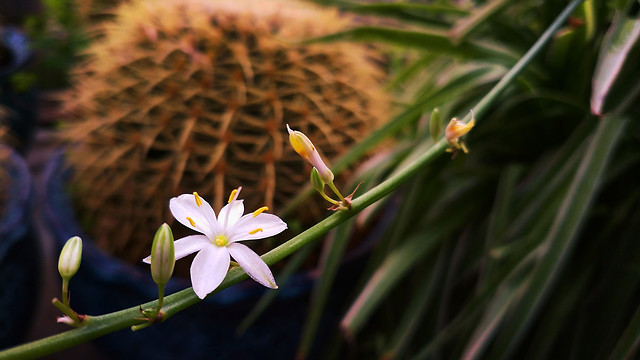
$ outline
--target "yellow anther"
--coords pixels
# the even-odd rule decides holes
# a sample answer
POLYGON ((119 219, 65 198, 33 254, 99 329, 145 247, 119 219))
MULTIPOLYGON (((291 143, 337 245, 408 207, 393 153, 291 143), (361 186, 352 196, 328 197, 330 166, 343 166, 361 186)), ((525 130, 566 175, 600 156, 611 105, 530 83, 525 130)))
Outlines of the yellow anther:
POLYGON ((198 207, 202 206, 202 200, 199 196, 197 192, 193 192, 193 193, 195 200, 196 203, 198 207))
POLYGON ((263 212, 268 210, 268 207, 266 206, 264 206, 258 209, 253 212, 253 217, 256 217, 263 212))
POLYGON ((231 203, 233 201, 235 196, 238 191, 238 189, 234 189, 231 193, 229 198, 228 203, 231 203))
POLYGON ((190 222, 190 223, 192 227, 195 227, 196 225, 192 218, 188 217, 185 218, 190 222))
POLYGON ((261 228, 257 228, 257 229, 250 231, 249 234, 251 235, 255 234, 259 232, 261 232, 264 230, 261 228))

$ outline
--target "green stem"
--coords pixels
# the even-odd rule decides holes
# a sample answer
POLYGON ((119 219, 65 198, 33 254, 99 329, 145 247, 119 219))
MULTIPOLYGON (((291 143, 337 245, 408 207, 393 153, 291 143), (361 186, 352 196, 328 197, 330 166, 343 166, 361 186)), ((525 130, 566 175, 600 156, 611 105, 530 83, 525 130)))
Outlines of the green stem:
POLYGON ((138 331, 145 328, 150 326, 154 324, 153 322, 149 321, 146 322, 138 325, 135 325, 131 326, 131 331, 138 331))
POLYGON ((68 278, 63 278, 62 281, 62 303, 67 306, 69 306, 68 288, 69 280, 68 278))
POLYGON ((333 181, 327 184, 331 189, 339 198, 343 205, 344 203, 345 205, 345 199, 338 189, 337 189, 333 181))
POLYGON ((333 199, 328 196, 327 196, 323 191, 318 193, 326 200, 331 203, 335 205, 339 205, 341 203, 333 199))
MULTIPOLYGON (((564 23, 571 14, 584 0, 572 0, 554 21, 527 52, 501 79, 490 91, 488 94, 483 97, 473 109, 476 116, 483 114, 495 100, 504 89, 508 85, 514 81, 517 76, 533 59, 542 49, 564 23)), ((468 113, 463 120, 466 124, 471 118, 472 114, 468 113)))
MULTIPOLYGON (((288 256, 302 247, 315 240, 375 202, 387 196, 416 173, 434 160, 448 148, 447 142, 443 138, 399 172, 352 201, 352 211, 342 211, 336 212, 285 243, 263 255, 262 258, 268 265, 272 265, 288 256)), ((39 357, 74 346, 121 329, 144 323, 140 318, 139 305, 124 310, 86 319, 86 326, 12 348, 0 352, 0 359, 26 359, 39 357)), ((474 108, 477 117, 484 113, 506 87, 512 83, 516 77, 550 39, 572 12, 583 0, 573 0, 550 26, 535 44, 474 108)), ((165 319, 201 301, 192 290, 188 288, 166 297, 164 308, 165 319)), ((214 293, 248 278, 241 268, 232 268, 224 280, 214 293)), ((151 307, 157 304, 153 301, 142 305, 143 309, 151 307)), ((470 121, 471 114, 468 114, 463 121, 470 121)))
POLYGON ((73 320, 75 323, 79 325, 82 322, 80 318, 77 313, 70 308, 67 304, 65 304, 56 298, 52 299, 52 304, 57 308, 64 314, 73 320))
POLYGON ((164 293, 165 285, 163 284, 158 284, 158 295, 159 293, 158 299, 158 303, 157 307, 156 316, 159 314, 163 306, 164 297, 164 293))
POLYGON ((140 310, 144 318, 139 318, 147 322, 137 325, 130 326, 132 331, 137 331, 145 328, 156 323, 164 321, 164 315, 165 314, 161 313, 163 305, 165 284, 158 284, 158 299, 157 304, 155 308, 143 309, 141 308, 140 310))

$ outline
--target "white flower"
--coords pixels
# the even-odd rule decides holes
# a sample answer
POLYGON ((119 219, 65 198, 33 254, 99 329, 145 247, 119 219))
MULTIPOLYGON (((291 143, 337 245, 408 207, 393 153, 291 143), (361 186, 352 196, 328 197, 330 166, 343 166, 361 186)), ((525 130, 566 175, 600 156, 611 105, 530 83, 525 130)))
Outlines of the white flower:
MULTIPOLYGON (((243 200, 237 200, 241 187, 231 193, 228 204, 223 207, 217 217, 211 206, 196 193, 190 194, 184 194, 171 199, 169 206, 173 215, 179 222, 188 227, 199 232, 204 235, 192 235, 176 240, 174 244, 176 260, 198 251, 193 261, 190 270, 192 286, 195 293, 202 299, 218 287, 226 276, 230 263, 230 255, 252 279, 269 288, 277 288, 274 277, 265 262, 255 252, 238 241, 266 238, 277 234, 285 230, 287 226, 279 217, 264 212, 268 207, 262 207, 254 212, 243 216, 244 208, 243 200)), ((150 264, 150 256, 142 260, 150 264)))
POLYGON ((474 127, 475 123, 475 116, 473 110, 470 110, 472 117, 470 121, 466 124, 456 118, 452 118, 445 130, 445 136, 450 147, 447 151, 454 152, 454 157, 458 149, 462 149, 464 153, 468 153, 468 149, 464 143, 460 138, 466 134, 474 127))

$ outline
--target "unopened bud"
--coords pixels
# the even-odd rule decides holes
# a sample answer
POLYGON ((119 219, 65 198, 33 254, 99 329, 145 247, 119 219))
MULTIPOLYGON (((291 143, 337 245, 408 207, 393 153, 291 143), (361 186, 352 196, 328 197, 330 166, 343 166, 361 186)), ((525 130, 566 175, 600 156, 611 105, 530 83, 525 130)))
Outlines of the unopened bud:
POLYGON ((445 136, 449 142, 456 140, 466 134, 474 127, 475 123, 475 118, 472 111, 472 119, 466 124, 459 120, 453 118, 448 125, 445 130, 445 136))
POLYGON ((334 175, 322 159, 318 151, 306 135, 299 131, 292 130, 287 124, 287 131, 288 129, 290 143, 295 151, 317 169, 318 174, 324 183, 332 183, 334 179, 334 175))
POLYGON ((430 119, 430 130, 431 136, 434 142, 437 142, 438 138, 439 138, 442 131, 442 127, 443 125, 441 116, 438 109, 436 108, 432 111, 430 119))
POLYGON ((151 255, 151 271, 153 279, 158 285, 163 285, 167 283, 171 277, 175 266, 175 260, 174 239, 171 229, 168 224, 165 223, 160 226, 155 235, 152 246, 151 255))
POLYGON ((75 275, 79 268, 81 262, 82 252, 82 241, 80 237, 74 236, 68 240, 63 247, 59 257, 58 268, 60 274, 62 278, 68 280, 75 275))
POLYGON ((314 167, 311 171, 310 177, 310 181, 312 185, 317 191, 323 193, 325 184, 320 175, 318 172, 317 168, 314 167))

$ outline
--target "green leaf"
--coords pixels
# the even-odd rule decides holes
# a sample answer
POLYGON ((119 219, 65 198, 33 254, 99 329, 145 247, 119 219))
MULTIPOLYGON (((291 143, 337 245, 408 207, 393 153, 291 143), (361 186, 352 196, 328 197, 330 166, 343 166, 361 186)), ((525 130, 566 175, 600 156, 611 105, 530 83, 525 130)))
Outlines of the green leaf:
POLYGON ((419 73, 424 70, 427 66, 431 64, 437 56, 434 54, 429 53, 425 53, 416 60, 411 64, 403 67, 397 70, 395 77, 387 84, 387 89, 396 89, 413 78, 419 76, 419 73))
MULTIPOLYGON (((589 277, 595 269, 595 267, 589 267, 578 273, 566 278, 560 286, 562 290, 555 293, 540 320, 545 325, 537 330, 535 334, 527 339, 536 345, 527 355, 527 359, 548 359, 553 358, 551 352, 561 339, 566 338, 567 325, 572 321, 571 317, 577 306, 584 304, 584 295, 589 293, 592 286, 589 282, 589 277)), ((590 344, 580 344, 585 348, 590 344)), ((570 347, 563 344, 563 348, 570 347)), ((582 358, 592 357, 586 356, 582 358)))
POLYGON ((488 20, 493 15, 499 11, 508 4, 510 0, 495 0, 491 1, 488 1, 482 6, 471 12, 470 15, 457 21, 449 33, 451 39, 454 44, 458 44, 465 40, 469 35, 472 32, 488 20))
MULTIPOLYGON (((282 289, 285 287, 290 277, 298 270, 314 248, 316 247, 317 243, 313 243, 305 246, 293 255, 282 270, 276 277, 276 281, 282 289)), ((280 290, 267 291, 260 299, 239 325, 236 331, 237 336, 243 334, 276 299, 280 290)))
POLYGON ((484 349, 488 344, 499 327, 504 317, 508 313, 507 310, 518 293, 518 288, 508 288, 498 292, 493 301, 489 306, 478 326, 475 330, 468 345, 465 348, 462 358, 464 360, 472 360, 480 357, 484 349))
POLYGON ((424 233, 417 234, 413 236, 407 241, 390 252, 385 260, 373 275, 362 291, 353 303, 343 318, 340 325, 342 330, 348 338, 352 338, 359 331, 371 314, 390 291, 407 272, 414 266, 417 261, 423 257, 425 253, 434 248, 443 238, 444 233, 437 228, 436 230, 428 230, 424 233))
POLYGON ((561 189, 571 176, 584 152, 583 148, 586 146, 588 135, 593 131, 595 123, 589 119, 585 119, 572 134, 563 145, 550 159, 543 158, 540 162, 541 166, 534 168, 535 176, 530 177, 527 185, 520 191, 524 193, 521 200, 516 204, 512 222, 508 226, 507 236, 513 238, 527 231, 527 226, 532 223, 536 216, 549 206, 550 199, 559 194, 557 189, 561 189))
POLYGON ((456 6, 445 4, 428 4, 397 2, 390 2, 388 3, 356 4, 345 4, 340 7, 345 10, 353 13, 374 15, 382 17, 389 17, 407 21, 426 23, 442 23, 442 20, 437 20, 442 16, 450 15, 454 16, 467 15, 469 11, 456 6))
POLYGON ((297 359, 306 359, 313 344, 321 318, 325 308, 326 301, 328 297, 336 275, 342 260, 344 251, 351 235, 354 221, 349 221, 337 227, 329 237, 325 240, 322 257, 319 265, 320 275, 314 286, 310 301, 308 314, 303 331, 301 341, 296 356, 297 359))
POLYGON ((593 80, 593 86, 591 98, 591 107, 594 114, 601 115, 620 105, 621 99, 631 92, 637 89, 640 77, 640 45, 640 19, 630 18, 622 13, 617 13, 602 44, 593 80))
POLYGON ((498 44, 485 41, 466 41, 456 45, 451 42, 447 30, 438 28, 415 30, 408 30, 385 27, 361 26, 341 32, 308 40, 305 43, 344 41, 381 42, 408 48, 420 49, 440 54, 444 54, 469 59, 479 59, 506 64, 513 64, 519 59, 518 55, 498 44))
POLYGON ((450 5, 445 3, 441 4, 426 4, 418 3, 397 2, 393 3, 383 3, 361 4, 347 4, 343 6, 346 10, 361 13, 368 13, 382 16, 386 16, 399 13, 404 14, 412 12, 419 13, 425 16, 441 15, 445 14, 461 15, 465 15, 469 14, 469 10, 463 9, 457 6, 450 5))
POLYGON ((523 339, 537 312, 544 302, 557 277, 562 270, 566 259, 572 251, 575 240, 591 204, 597 194, 601 178, 627 122, 627 118, 609 117, 600 122, 583 157, 565 198, 551 228, 545 238, 543 251, 532 273, 530 284, 511 313, 509 323, 501 329, 494 351, 490 354, 490 358, 506 358, 510 356, 523 339))
POLYGON ((621 360, 634 358, 637 352, 636 350, 638 342, 640 338, 640 307, 638 307, 629 324, 620 338, 614 350, 609 357, 610 360, 621 360))
POLYGON ((382 358, 389 359, 398 358, 402 356, 404 351, 416 333, 419 327, 424 320, 424 317, 430 304, 434 299, 439 279, 443 279, 445 275, 445 265, 448 259, 447 252, 441 247, 441 251, 433 265, 429 264, 427 271, 419 271, 419 283, 417 284, 417 289, 410 298, 407 306, 398 325, 394 330, 393 335, 389 344, 383 353, 382 358), (426 282, 424 278, 430 279, 426 282))
MULTIPOLYGON (((489 217, 489 221, 485 245, 485 251, 488 253, 492 249, 503 245, 506 235, 507 225, 513 210, 514 204, 515 189, 517 181, 522 172, 522 167, 517 165, 509 165, 503 172, 500 179, 492 212, 489 217)), ((483 270, 480 275, 479 284, 483 284, 490 277, 495 265, 495 260, 489 257, 483 265, 483 270)))

